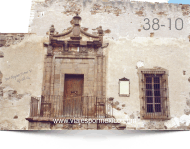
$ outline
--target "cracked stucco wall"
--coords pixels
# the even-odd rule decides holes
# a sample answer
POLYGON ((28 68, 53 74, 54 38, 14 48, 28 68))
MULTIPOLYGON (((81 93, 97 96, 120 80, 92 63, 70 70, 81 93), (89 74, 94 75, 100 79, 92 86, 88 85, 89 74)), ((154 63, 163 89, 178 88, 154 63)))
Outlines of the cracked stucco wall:
POLYGON ((2 74, 2 82, 0 85, 0 129, 21 129, 23 130, 28 128, 28 122, 24 119, 29 116, 31 96, 37 96, 37 97, 41 95, 42 80, 43 74, 44 56, 46 51, 43 47, 43 41, 45 41, 43 37, 37 36, 34 34, 25 34, 25 38, 20 42, 16 43, 6 46, 0 47, 0 51, 3 51, 4 57, 0 59, 0 70, 2 74))

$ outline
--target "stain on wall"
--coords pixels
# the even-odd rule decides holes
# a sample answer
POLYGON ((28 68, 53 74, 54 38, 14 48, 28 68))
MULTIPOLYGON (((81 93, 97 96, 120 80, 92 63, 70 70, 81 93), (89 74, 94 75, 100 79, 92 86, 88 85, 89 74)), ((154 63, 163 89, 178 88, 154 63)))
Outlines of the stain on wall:
POLYGON ((190 11, 189 7, 190 5, 182 5, 181 8, 183 16, 189 15, 190 11))
POLYGON ((139 16, 144 16, 143 13, 143 11, 139 10, 141 11, 136 11, 135 14, 137 14, 139 16))
POLYGON ((1 50, 0 52, 0 58, 3 58, 4 56, 4 54, 1 50))
POLYGON ((111 33, 111 30, 108 29, 103 32, 105 33, 109 33, 107 34, 111 33))
POLYGON ((2 84, 2 80, 3 76, 2 72, 0 70, 0 84, 2 84))
POLYGON ((154 37, 154 33, 150 33, 150 37, 154 37))
POLYGON ((159 12, 156 14, 161 16, 163 16, 161 15, 167 16, 166 12, 159 12))

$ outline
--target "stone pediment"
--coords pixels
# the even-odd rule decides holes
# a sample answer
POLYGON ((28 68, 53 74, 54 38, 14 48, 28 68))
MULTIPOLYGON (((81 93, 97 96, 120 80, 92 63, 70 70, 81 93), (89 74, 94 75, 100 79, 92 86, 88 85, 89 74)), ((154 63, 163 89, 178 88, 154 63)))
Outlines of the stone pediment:
POLYGON ((77 15, 76 16, 72 18, 74 19, 72 21, 74 22, 72 27, 64 32, 59 34, 53 34, 55 33, 55 29, 53 25, 51 26, 50 31, 50 44, 53 46, 59 46, 63 45, 63 46, 67 44, 71 46, 88 46, 101 47, 103 42, 103 31, 101 26, 96 30, 98 30, 97 35, 94 35, 89 33, 85 31, 81 28, 80 23, 81 17, 77 15))

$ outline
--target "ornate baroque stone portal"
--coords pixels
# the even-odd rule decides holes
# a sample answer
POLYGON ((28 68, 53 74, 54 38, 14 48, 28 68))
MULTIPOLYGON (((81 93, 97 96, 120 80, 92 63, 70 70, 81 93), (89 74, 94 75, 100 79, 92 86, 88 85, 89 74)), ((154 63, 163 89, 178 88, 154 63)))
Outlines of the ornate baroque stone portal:
POLYGON ((44 46, 47 47, 47 54, 45 59, 42 94, 43 96, 50 95, 55 95, 64 96, 64 88, 65 78, 66 74, 75 75, 84 75, 84 80, 82 90, 82 95, 89 96, 104 97, 106 94, 105 84, 106 78, 105 80, 106 71, 105 58, 103 55, 103 31, 101 25, 98 29, 97 35, 93 35, 84 31, 80 25, 81 17, 77 15, 72 19, 73 25, 71 29, 59 34, 55 34, 55 29, 53 24, 49 31, 49 43, 44 43, 44 46))

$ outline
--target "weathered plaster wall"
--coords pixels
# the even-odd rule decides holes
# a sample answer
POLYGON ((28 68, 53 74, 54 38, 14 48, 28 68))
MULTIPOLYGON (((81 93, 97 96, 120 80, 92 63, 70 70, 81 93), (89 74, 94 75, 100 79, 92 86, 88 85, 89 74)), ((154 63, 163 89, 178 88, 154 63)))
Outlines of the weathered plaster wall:
POLYGON ((35 35, 27 35, 23 41, 17 44, 9 46, 10 47, 1 47, 0 51, 3 51, 4 55, 4 57, 0 59, 0 69, 3 75, 2 84, 2 86, 10 86, 22 94, 27 92, 28 93, 32 94, 33 96, 37 96, 41 94, 41 90, 40 86, 42 78, 43 64, 45 52, 45 49, 43 49, 43 38, 35 35))
POLYGON ((107 59, 107 84, 106 97, 114 97, 114 116, 119 119, 135 119, 138 123, 126 123, 128 128, 150 128, 154 129, 183 128, 180 126, 189 126, 190 118, 189 114, 190 108, 189 103, 190 97, 189 93, 190 87, 188 80, 190 76, 189 68, 190 56, 189 49, 190 45, 189 40, 190 23, 189 16, 189 5, 166 4, 135 2, 130 3, 125 1, 91 0, 81 1, 74 0, 70 1, 54 0, 33 0, 29 28, 29 33, 36 33, 36 35, 31 35, 25 38, 20 43, 6 47, 1 47, 0 52, 2 52, 0 57, 0 68, 2 81, 0 93, 1 99, 1 109, 5 109, 1 111, 0 120, 1 128, 18 129, 27 129, 27 121, 24 120, 28 116, 30 96, 37 96, 41 95, 43 64, 45 49, 43 49, 43 43, 44 39, 40 36, 45 36, 53 23, 57 32, 61 33, 64 29, 68 29, 72 23, 71 19, 77 11, 82 18, 82 26, 87 31, 95 34, 97 26, 102 26, 105 34, 104 39, 104 43, 109 43, 108 48, 104 48, 104 53, 107 59), (152 68, 156 66, 169 70, 169 92, 171 120, 166 121, 144 120, 140 120, 139 79, 137 73, 137 64, 148 68, 152 68), (118 80, 123 77, 130 78, 130 97, 118 97, 118 80), (159 18, 160 24, 166 25, 155 32, 152 28, 146 32, 143 28, 145 18, 149 19, 151 23, 154 18, 159 18), (178 18, 183 19, 183 30, 176 30, 174 22, 178 18), (169 17, 172 21, 172 30, 169 30, 169 17), (21 111, 18 107, 23 105, 28 105, 21 111), (7 111, 6 107, 9 107, 7 111))
POLYGON ((18 95, 15 95, 15 97, 11 97, 9 96, 11 91, 13 91, 13 89, 8 87, 6 88, 4 88, 3 91, 4 96, 5 96, 6 93, 8 95, 7 98, 5 97, 1 97, 0 100, 0 130, 15 130, 13 129, 20 130, 26 130, 28 127, 28 122, 24 119, 29 115, 30 107, 30 102, 31 96, 30 94, 26 94, 22 95, 19 99, 18 95))
POLYGON ((144 68, 148 68, 161 67, 169 70, 169 77, 168 75, 169 86, 170 113, 172 118, 178 117, 178 118, 185 114, 184 110, 186 106, 186 100, 190 98, 189 93, 190 89, 190 85, 188 79, 190 75, 190 65, 189 67, 190 59, 190 43, 189 43, 182 39, 165 38, 161 38, 157 39, 149 37, 150 38, 143 38, 139 37, 131 40, 124 38, 120 38, 117 42, 110 39, 105 40, 110 43, 107 49, 106 48, 107 54, 107 96, 116 98, 114 99, 116 106, 115 115, 120 115, 120 118, 124 117, 129 119, 133 117, 138 120, 140 110, 139 87, 139 78, 137 72, 138 70, 137 63, 140 62, 144 65, 144 68), (118 86, 118 80, 124 77, 130 79, 130 97, 119 97, 118 93, 119 91, 118 86), (184 76, 183 71, 186 71, 185 75, 184 76))
MULTIPOLYGON (((29 116, 31 96, 40 96, 41 92, 44 60, 45 50, 43 47, 44 38, 37 36, 33 34, 25 34, 24 39, 18 43, 12 44, 6 47, 0 47, 0 51, 4 52, 4 57, 0 59, 0 70, 2 74, 2 82, 0 85, 0 129, 27 129, 28 125, 28 121, 24 119, 29 116)), ((5 35, 10 36, 12 35, 5 35)))
MULTIPOLYGON (((45 35, 51 24, 54 24, 57 32, 61 32, 71 26, 71 19, 77 11, 83 19, 81 25, 89 32, 93 33, 96 31, 96 27, 101 25, 103 27, 105 35, 108 39, 103 41, 109 44, 108 48, 103 50, 107 53, 107 62, 108 66, 107 71, 107 97, 115 97, 116 110, 114 110, 115 117, 120 118, 131 119, 135 118, 138 122, 136 127, 151 128, 158 128, 162 129, 176 127, 189 120, 184 114, 187 114, 189 109, 188 105, 189 93, 189 82, 187 81, 189 77, 189 51, 188 47, 189 45, 189 5, 166 4, 135 2, 131 3, 127 2, 115 1, 57 1, 46 1, 39 3, 33 2, 30 24, 29 28, 29 32, 34 32, 40 35, 45 35), (163 122, 149 121, 145 121, 139 120, 140 114, 139 83, 136 66, 138 62, 143 64, 145 68, 152 68, 155 66, 162 67, 169 70, 169 89, 171 120, 163 122), (129 98, 125 97, 118 97, 118 80, 123 77, 128 77, 131 81, 131 95, 129 98), (152 27, 152 20, 158 17, 160 25, 166 25, 158 30, 151 29, 146 32, 143 28, 146 22, 145 18, 149 19, 152 27), (174 22, 178 18, 183 19, 183 30, 176 30, 174 22), (171 18, 172 22, 171 30, 169 30, 169 22, 168 18, 171 18), (183 71, 186 71, 186 75, 183 75, 183 71), (38 26, 44 26, 39 29, 38 26)), ((134 124, 126 124, 130 127, 134 127, 134 124)))
POLYGON ((90 32, 95 32, 97 27, 98 26, 102 26, 107 36, 111 37, 115 40, 117 40, 121 37, 127 37, 131 39, 138 37, 150 37, 150 34, 153 33, 155 38, 163 37, 184 38, 188 41, 189 32, 190 28, 189 11, 190 8, 189 5, 185 5, 162 3, 134 2, 120 1, 88 0, 71 0, 67 1, 55 0, 45 0, 40 2, 33 0, 31 15, 30 19, 29 32, 34 33, 38 35, 45 35, 51 25, 54 24, 56 31, 60 33, 71 26, 70 21, 77 11, 82 18, 82 27, 84 27, 90 32), (165 27, 160 26, 160 30, 153 30, 151 26, 151 30, 144 30, 143 27, 148 20, 144 21, 145 17, 149 19, 152 27, 152 20, 158 17, 160 25, 165 25, 165 27), (183 29, 179 31, 175 29, 175 20, 178 18, 183 19, 183 29), (173 29, 169 30, 169 22, 168 18, 171 18, 172 24, 172 28, 173 29))

